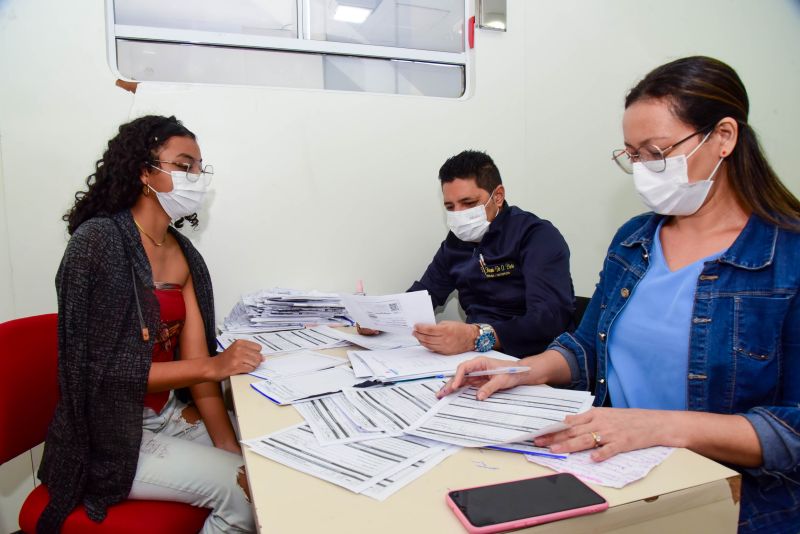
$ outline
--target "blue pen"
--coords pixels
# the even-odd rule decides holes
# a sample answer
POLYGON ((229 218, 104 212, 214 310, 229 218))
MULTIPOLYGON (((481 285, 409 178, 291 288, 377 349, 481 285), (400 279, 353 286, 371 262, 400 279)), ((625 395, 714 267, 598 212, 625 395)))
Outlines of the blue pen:
POLYGON ((503 367, 494 369, 479 371, 472 372, 465 375, 467 377, 474 377, 489 376, 505 374, 514 374, 526 372, 530 371, 530 367, 524 366, 519 366, 517 367, 503 367))

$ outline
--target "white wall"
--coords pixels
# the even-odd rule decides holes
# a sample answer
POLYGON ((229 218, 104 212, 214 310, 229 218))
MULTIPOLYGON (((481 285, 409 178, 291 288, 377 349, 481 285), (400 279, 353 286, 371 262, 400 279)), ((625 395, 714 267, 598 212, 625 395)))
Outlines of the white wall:
MULTIPOLYGON (((630 178, 615 169, 609 152, 621 144, 620 122, 624 93, 650 69, 673 58, 698 53, 716 56, 736 67, 751 95, 751 119, 777 171, 795 193, 800 194, 799 157, 790 127, 800 121, 797 97, 800 92, 800 3, 790 0, 709 0, 705 1, 607 0, 509 1, 509 33, 477 32, 474 96, 466 101, 279 89, 143 86, 135 98, 117 88, 106 64, 102 2, 72 3, 51 0, 0 0, 0 137, 2 156, 0 199, 0 320, 56 310, 53 280, 67 237, 61 217, 118 125, 128 117, 150 111, 175 114, 198 134, 205 159, 217 167, 213 196, 202 216, 201 230, 189 234, 206 257, 215 282, 218 314, 223 316, 241 293, 273 285, 351 291, 362 278, 370 294, 404 290, 422 271, 446 232, 436 171, 446 157, 468 147, 485 149, 494 157, 504 177, 510 201, 553 221, 564 232, 573 252, 573 278, 578 294, 590 295, 610 236, 619 224, 642 209, 634 195, 630 178)), ((14 529, 16 506, 8 490, 0 488, 0 531, 14 529)))

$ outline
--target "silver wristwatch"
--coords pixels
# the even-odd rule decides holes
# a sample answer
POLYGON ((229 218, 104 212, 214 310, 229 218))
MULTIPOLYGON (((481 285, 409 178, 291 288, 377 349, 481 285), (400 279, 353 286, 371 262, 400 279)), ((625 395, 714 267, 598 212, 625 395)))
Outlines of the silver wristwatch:
POLYGON ((474 350, 478 352, 486 352, 490 350, 495 346, 497 339, 495 332, 491 325, 487 324, 477 324, 479 331, 478 335, 475 341, 474 350))

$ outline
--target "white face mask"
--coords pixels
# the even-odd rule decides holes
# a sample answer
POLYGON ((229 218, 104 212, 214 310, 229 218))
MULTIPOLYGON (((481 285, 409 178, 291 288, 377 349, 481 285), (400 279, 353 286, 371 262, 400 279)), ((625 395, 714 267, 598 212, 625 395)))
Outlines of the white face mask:
POLYGON ((724 158, 720 158, 709 177, 705 180, 689 183, 688 172, 688 159, 709 138, 710 131, 700 144, 688 154, 665 158, 666 168, 661 172, 656 172, 649 169, 641 162, 633 163, 633 175, 636 190, 644 204, 655 213, 666 215, 690 215, 696 212, 703 204, 713 184, 713 178, 724 158))
POLYGON ((487 218, 486 207, 491 201, 496 190, 495 188, 490 195, 489 199, 485 204, 464 210, 458 211, 447 211, 447 225, 457 238, 463 241, 472 242, 479 242, 488 229, 490 224, 487 218))
POLYGON ((160 192, 147 185, 156 195, 159 202, 164 210, 173 221, 195 213, 202 207, 203 200, 209 184, 209 178, 204 174, 193 174, 182 171, 168 172, 153 165, 154 168, 171 176, 173 187, 170 192, 160 192))

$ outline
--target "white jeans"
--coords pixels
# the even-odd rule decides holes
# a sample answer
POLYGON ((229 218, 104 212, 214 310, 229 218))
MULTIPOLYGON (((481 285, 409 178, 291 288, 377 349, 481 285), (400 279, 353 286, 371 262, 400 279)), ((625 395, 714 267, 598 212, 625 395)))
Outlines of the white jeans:
POLYGON ((205 534, 233 532, 255 532, 252 508, 236 478, 244 463, 241 456, 214 447, 202 420, 190 425, 181 415, 186 405, 178 400, 172 392, 167 403, 159 415, 151 409, 144 407, 143 433, 136 473, 129 498, 174 501, 212 509, 201 531, 205 534))

